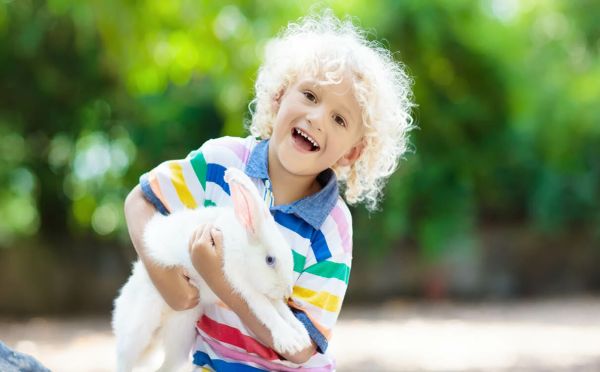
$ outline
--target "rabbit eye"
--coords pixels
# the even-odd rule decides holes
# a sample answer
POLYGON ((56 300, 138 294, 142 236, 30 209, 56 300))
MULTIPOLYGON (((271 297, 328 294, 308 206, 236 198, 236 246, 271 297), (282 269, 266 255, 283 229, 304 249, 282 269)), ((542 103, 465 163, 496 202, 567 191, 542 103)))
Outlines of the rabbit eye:
POLYGON ((274 265, 276 260, 275 257, 271 256, 267 256, 266 258, 266 262, 269 266, 273 266, 274 265))

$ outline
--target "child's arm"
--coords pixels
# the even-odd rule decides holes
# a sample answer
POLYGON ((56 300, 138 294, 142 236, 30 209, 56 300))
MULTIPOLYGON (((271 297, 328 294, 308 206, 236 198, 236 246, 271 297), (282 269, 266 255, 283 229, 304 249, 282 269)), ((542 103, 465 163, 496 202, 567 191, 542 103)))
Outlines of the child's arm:
POLYGON ((145 198, 139 184, 129 194, 126 199, 124 209, 126 221, 131 240, 138 255, 145 267, 153 283, 167 304, 176 311, 185 310, 193 307, 197 305, 199 300, 197 289, 189 283, 184 271, 181 267, 166 268, 155 265, 146 255, 146 248, 143 243, 143 232, 146 225, 152 216, 156 213, 156 209, 145 198))
MULTIPOLYGON (((274 347, 272 336, 268 328, 260 322, 240 295, 235 292, 229 283, 225 278, 222 268, 222 236, 220 232, 215 230, 211 232, 212 226, 203 226, 193 234, 190 244, 190 250, 192 263, 196 269, 214 292, 230 309, 236 313, 241 320, 258 338, 262 343, 273 349, 274 347)), ((313 341, 310 346, 303 350, 294 354, 280 354, 286 359, 294 363, 299 364, 306 362, 316 351, 316 346, 313 341)))

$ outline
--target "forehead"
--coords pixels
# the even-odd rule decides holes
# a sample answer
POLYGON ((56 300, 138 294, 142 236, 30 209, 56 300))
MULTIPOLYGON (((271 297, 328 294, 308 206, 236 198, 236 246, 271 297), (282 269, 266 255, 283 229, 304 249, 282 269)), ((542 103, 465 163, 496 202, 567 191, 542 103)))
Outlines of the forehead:
POLYGON ((356 99, 353 81, 350 73, 345 73, 338 77, 325 74, 321 74, 316 76, 305 73, 299 76, 294 84, 302 88, 310 88, 345 107, 343 108, 355 114, 360 115, 361 107, 356 99))

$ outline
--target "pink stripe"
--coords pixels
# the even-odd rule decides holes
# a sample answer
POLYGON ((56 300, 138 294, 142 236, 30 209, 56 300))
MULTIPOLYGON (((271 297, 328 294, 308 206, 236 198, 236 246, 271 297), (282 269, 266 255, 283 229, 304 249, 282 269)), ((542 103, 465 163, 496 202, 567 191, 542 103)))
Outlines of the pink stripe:
MULTIPOLYGON (((248 363, 254 363, 269 370, 273 370, 291 372, 298 371, 298 368, 287 367, 281 364, 271 363, 263 359, 253 355, 230 349, 208 338, 203 338, 203 340, 220 356, 233 360, 248 363)), ((302 371, 315 372, 328 372, 333 370, 332 365, 322 366, 324 367, 301 368, 302 371)))
POLYGON ((337 226, 337 228, 342 244, 343 250, 348 254, 351 250, 351 244, 350 237, 348 233, 348 224, 344 214, 340 206, 336 204, 336 207, 332 210, 331 215, 337 226))
POLYGON ((223 139, 219 144, 229 149, 236 154, 236 155, 241 161, 245 163, 249 155, 249 150, 247 147, 240 143, 232 139, 223 139))
POLYGON ((212 338, 218 340, 222 343, 226 343, 243 349, 245 352, 255 354, 266 360, 278 360, 279 358, 276 353, 253 338, 243 334, 239 329, 227 324, 220 323, 212 319, 206 315, 203 315, 197 323, 197 327, 212 338))

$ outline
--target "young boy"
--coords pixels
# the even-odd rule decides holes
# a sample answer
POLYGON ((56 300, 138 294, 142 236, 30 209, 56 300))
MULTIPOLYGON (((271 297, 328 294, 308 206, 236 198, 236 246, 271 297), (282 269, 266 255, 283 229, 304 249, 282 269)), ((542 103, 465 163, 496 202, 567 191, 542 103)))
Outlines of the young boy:
POLYGON ((410 81, 400 65, 393 60, 389 51, 370 41, 348 21, 342 22, 326 11, 322 16, 304 18, 297 24, 290 24, 284 32, 267 45, 265 61, 259 72, 256 84, 255 108, 250 129, 252 136, 245 138, 228 137, 210 140, 181 160, 166 161, 144 175, 125 201, 125 214, 132 241, 153 282, 167 303, 176 311, 196 306, 200 294, 188 283, 186 273, 178 268, 166 269, 155 266, 147 257, 141 237, 145 224, 156 211, 167 214, 178 209, 230 204, 229 188, 223 180, 223 171, 229 167, 241 168, 254 180, 293 251, 296 282, 289 305, 308 331, 313 342, 310 347, 295 353, 280 356, 272 350, 272 338, 267 328, 256 319, 240 296, 234 293, 223 276, 221 265, 222 235, 210 226, 200 226, 190 241, 190 254, 195 267, 224 303, 206 309, 197 326, 198 335, 193 354, 194 363, 202 370, 288 370, 300 368, 311 370, 335 370, 335 363, 327 348, 347 286, 352 256, 352 234, 351 215, 338 190, 338 183, 342 185, 346 201, 352 205, 363 201, 370 209, 375 209, 384 181, 395 169, 399 158, 406 150, 406 135, 411 127, 411 108, 410 81))

